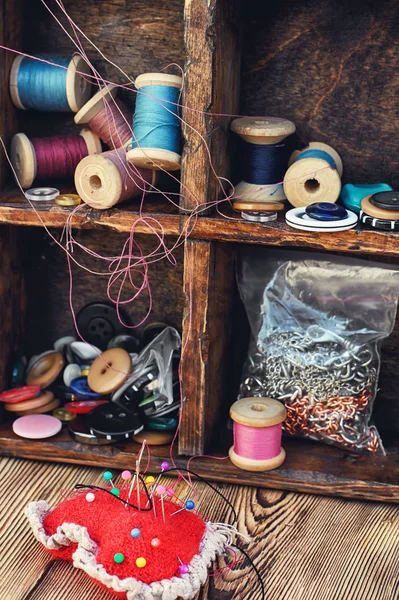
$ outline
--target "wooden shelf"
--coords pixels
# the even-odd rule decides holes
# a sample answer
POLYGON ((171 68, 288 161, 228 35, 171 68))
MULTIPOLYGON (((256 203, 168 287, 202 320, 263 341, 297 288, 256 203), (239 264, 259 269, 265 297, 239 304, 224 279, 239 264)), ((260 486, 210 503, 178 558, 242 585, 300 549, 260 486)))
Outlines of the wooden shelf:
MULTIPOLYGON (((399 234, 380 232, 359 227, 348 231, 330 234, 322 234, 295 230, 286 225, 282 214, 277 222, 266 224, 253 223, 239 219, 237 214, 228 206, 221 205, 222 215, 192 217, 179 213, 177 209, 165 199, 161 200, 155 196, 146 198, 141 219, 138 210, 138 202, 124 204, 122 209, 116 208, 105 211, 98 211, 82 205, 72 221, 72 226, 77 229, 87 229, 106 228, 123 233, 128 233, 134 225, 137 233, 154 234, 153 227, 157 230, 156 220, 161 223, 165 235, 179 237, 189 233, 192 239, 255 244, 270 246, 311 248, 316 250, 374 255, 399 256, 399 234)), ((14 190, 2 193, 0 201, 0 223, 24 226, 42 226, 60 228, 64 226, 70 210, 53 204, 36 206, 40 219, 20 194, 14 190)))
MULTIPOLYGON (((228 460, 216 460, 212 458, 200 457, 193 460, 190 469, 209 480, 317 494, 399 503, 399 448, 390 446, 388 456, 357 455, 346 453, 338 449, 306 440, 284 439, 283 444, 288 456, 282 467, 275 471, 263 473, 253 473, 239 470, 228 460)), ((107 467, 119 469, 133 468, 136 454, 141 446, 133 442, 109 446, 96 447, 82 445, 73 441, 65 430, 53 438, 41 441, 21 439, 13 433, 9 424, 0 425, 0 455, 68 463, 107 467)), ((169 458, 169 446, 152 447, 151 464, 153 469, 159 468, 161 461, 169 458)), ((187 457, 175 457, 176 466, 185 468, 187 464, 187 457)), ((215 451, 214 456, 226 456, 229 444, 226 440, 223 452, 215 451)))

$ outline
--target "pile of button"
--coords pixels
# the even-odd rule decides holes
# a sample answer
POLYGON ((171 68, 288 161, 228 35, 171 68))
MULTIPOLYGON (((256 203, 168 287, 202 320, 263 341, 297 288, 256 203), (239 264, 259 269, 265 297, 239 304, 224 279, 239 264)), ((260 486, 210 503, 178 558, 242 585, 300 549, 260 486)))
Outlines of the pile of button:
MULTIPOLYGON (((20 359, 14 367, 12 381, 13 388, 0 394, 0 400, 8 413, 21 418, 13 423, 14 432, 30 439, 47 437, 45 425, 50 425, 49 418, 66 425, 71 436, 76 442, 93 445, 104 445, 124 441, 132 437, 140 442, 145 438, 149 444, 161 444, 170 442, 176 431, 180 406, 178 372, 180 337, 175 329, 162 323, 155 323, 146 327, 141 338, 123 332, 109 338, 116 331, 110 326, 106 335, 101 341, 104 351, 92 343, 93 335, 98 337, 98 330, 93 326, 86 343, 71 336, 62 337, 54 343, 54 348, 28 360, 20 359), (162 363, 162 352, 166 346, 167 350, 165 364, 162 363), (43 424, 43 436, 36 430, 43 424), (170 384, 167 392, 165 382, 167 377, 170 384), (48 416, 44 420, 37 417, 48 416)), ((53 436, 61 428, 50 427, 53 436)), ((106 330, 105 325, 100 331, 106 330)))
POLYGON ((364 224, 373 228, 385 231, 399 231, 399 193, 392 191, 386 191, 377 193, 364 197, 361 202, 360 220, 364 224))

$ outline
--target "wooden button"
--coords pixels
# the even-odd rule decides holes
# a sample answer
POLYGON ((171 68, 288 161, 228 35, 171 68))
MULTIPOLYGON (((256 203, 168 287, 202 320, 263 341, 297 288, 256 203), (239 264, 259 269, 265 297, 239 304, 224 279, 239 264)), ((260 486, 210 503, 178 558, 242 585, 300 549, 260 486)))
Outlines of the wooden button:
POLYGON ((19 416, 22 416, 36 414, 44 414, 52 411, 58 408, 61 402, 57 399, 53 399, 52 401, 43 406, 37 408, 33 408, 28 410, 18 411, 15 413, 19 416))
POLYGON ((43 355, 42 357, 38 357, 28 371, 26 380, 27 384, 36 384, 42 387, 46 387, 54 381, 62 371, 64 364, 63 356, 57 352, 52 352, 49 354, 43 355))
POLYGON ((234 210, 241 212, 278 212, 284 210, 285 204, 281 202, 255 202, 235 201, 233 205, 234 210))
POLYGON ((144 430, 139 433, 131 437, 136 443, 142 444, 145 440, 148 445, 163 445, 170 444, 173 439, 175 432, 161 431, 154 431, 144 430))
POLYGON ((33 399, 24 401, 14 404, 5 404, 5 409, 9 412, 20 412, 35 409, 44 406, 48 404, 54 400, 54 395, 51 391, 46 391, 33 399))
POLYGON ((364 213, 372 217, 379 219, 384 219, 390 221, 399 220, 399 211, 383 209, 378 207, 374 205, 370 202, 370 196, 366 196, 361 203, 361 207, 364 213))
POLYGON ((132 363, 129 353, 121 348, 115 348, 106 351, 97 358, 91 365, 88 377, 88 382, 89 386, 93 391, 102 395, 110 394, 116 390, 124 383, 131 371, 132 363))

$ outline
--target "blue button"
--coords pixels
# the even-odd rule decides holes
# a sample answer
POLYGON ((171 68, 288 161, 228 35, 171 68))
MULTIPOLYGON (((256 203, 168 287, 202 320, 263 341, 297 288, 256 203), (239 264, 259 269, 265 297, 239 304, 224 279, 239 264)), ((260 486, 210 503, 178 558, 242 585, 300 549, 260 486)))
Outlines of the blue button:
POLYGON ((81 399, 85 400, 96 399, 101 398, 101 395, 96 393, 92 391, 88 385, 87 381, 87 377, 79 377, 74 379, 70 383, 70 389, 81 399))
POLYGON ((313 219, 320 221, 334 221, 341 220, 346 218, 348 214, 345 208, 333 203, 321 202, 312 204, 306 207, 305 211, 308 216, 313 219))

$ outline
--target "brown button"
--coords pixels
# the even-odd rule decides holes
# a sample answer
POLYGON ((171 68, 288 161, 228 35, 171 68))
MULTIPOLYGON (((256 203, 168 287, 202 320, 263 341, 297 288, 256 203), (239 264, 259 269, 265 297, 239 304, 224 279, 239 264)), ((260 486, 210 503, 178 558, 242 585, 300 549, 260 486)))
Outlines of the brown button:
POLYGON ((19 416, 24 416, 34 414, 44 414, 50 412, 59 407, 60 403, 61 402, 57 399, 53 399, 52 401, 43 406, 37 408, 33 408, 29 410, 18 411, 15 413, 19 416))
POLYGON ((234 210, 241 212, 278 212, 284 210, 285 206, 284 202, 254 202, 238 201, 234 201, 233 206, 234 210))
POLYGON ((37 384, 43 387, 50 385, 58 376, 62 370, 64 365, 64 360, 61 354, 57 352, 53 352, 45 355, 41 358, 39 357, 28 371, 26 379, 27 384, 37 384))
POLYGON ((121 348, 114 348, 106 351, 98 357, 91 365, 88 377, 88 384, 91 390, 102 395, 110 394, 119 388, 125 381, 130 373, 132 365, 131 357, 128 352, 121 348))
POLYGON ((173 439, 175 432, 171 431, 155 431, 143 430, 137 434, 132 436, 133 440, 141 445, 145 440, 148 445, 163 445, 170 444, 173 439))
POLYGON ((48 404, 54 400, 54 395, 51 391, 46 391, 33 399, 24 401, 14 404, 5 404, 5 410, 12 412, 21 412, 34 409, 39 408, 48 404))
POLYGON ((370 202, 370 196, 366 196, 361 203, 361 207, 364 213, 374 218, 383 219, 390 221, 399 220, 399 211, 383 209, 374 205, 370 202))

